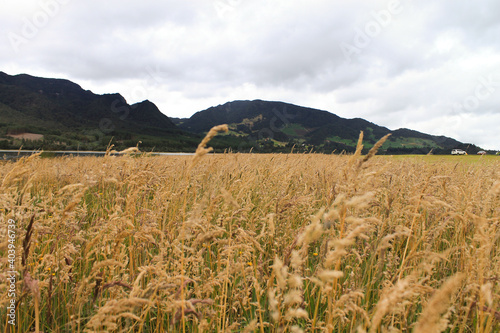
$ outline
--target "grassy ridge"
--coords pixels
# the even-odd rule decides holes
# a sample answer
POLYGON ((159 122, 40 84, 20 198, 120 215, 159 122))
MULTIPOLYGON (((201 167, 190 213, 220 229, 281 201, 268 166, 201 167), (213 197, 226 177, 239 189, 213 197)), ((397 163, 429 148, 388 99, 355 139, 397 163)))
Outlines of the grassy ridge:
POLYGON ((17 246, 18 296, 16 332, 34 331, 37 325, 44 332, 208 332, 223 331, 274 332, 325 331, 336 332, 419 331, 490 332, 500 330, 499 288, 500 176, 498 159, 473 156, 454 157, 377 157, 364 161, 363 156, 226 154, 206 156, 195 161, 190 157, 98 157, 41 159, 33 157, 0 165, 1 194, 0 257, 0 327, 7 329, 5 310, 8 301, 5 274, 7 263, 7 219, 15 219, 18 227, 17 246))

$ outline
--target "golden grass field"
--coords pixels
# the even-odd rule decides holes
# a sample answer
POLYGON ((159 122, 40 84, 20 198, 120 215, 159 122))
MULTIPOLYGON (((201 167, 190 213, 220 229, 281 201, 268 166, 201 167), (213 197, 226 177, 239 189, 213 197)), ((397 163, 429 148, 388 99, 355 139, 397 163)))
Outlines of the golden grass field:
POLYGON ((201 156, 204 151, 195 156, 127 156, 44 158, 34 156, 0 164, 0 263, 0 332, 219 332, 500 332, 500 157, 452 156, 393 157, 383 156, 300 154, 221 154, 201 156), (16 326, 9 325, 6 310, 8 304, 8 219, 16 222, 16 326))

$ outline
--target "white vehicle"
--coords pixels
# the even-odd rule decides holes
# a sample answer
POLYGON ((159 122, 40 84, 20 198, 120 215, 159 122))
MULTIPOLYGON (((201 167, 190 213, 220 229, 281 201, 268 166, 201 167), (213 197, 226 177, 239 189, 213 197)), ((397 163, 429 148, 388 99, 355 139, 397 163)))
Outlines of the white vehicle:
POLYGON ((468 154, 464 151, 460 149, 453 149, 451 152, 452 155, 465 155, 468 154))
POLYGON ((487 154, 486 151, 480 151, 476 153, 479 155, 486 155, 487 154))

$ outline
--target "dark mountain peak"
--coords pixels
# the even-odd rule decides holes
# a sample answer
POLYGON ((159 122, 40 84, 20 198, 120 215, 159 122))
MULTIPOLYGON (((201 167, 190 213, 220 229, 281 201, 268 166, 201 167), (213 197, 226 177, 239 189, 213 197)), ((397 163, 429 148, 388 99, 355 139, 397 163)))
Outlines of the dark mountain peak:
POLYGON ((361 118, 346 119, 327 111, 315 109, 278 101, 257 100, 237 100, 214 106, 194 114, 191 118, 176 122, 180 128, 196 133, 206 132, 212 127, 219 124, 227 123, 233 135, 240 137, 248 136, 254 140, 264 140, 264 145, 269 139, 275 142, 300 144, 302 146, 313 145, 317 148, 324 150, 354 150, 360 131, 365 133, 364 138, 365 146, 369 148, 382 137, 389 133, 393 134, 383 147, 390 153, 428 153, 432 147, 435 151, 448 149, 460 143, 456 140, 442 136, 435 136, 408 129, 399 129, 394 131, 361 118))
MULTIPOLYGON (((125 131, 131 133, 149 133, 149 128, 155 128, 156 135, 163 133, 171 133, 176 127, 166 115, 162 114, 155 104, 148 100, 129 106, 124 97, 118 93, 98 95, 83 89, 77 84, 65 79, 44 78, 23 74, 11 76, 1 71, 0 76, 0 105, 4 105, 10 109, 9 114, 16 114, 16 118, 22 117, 31 124, 37 126, 47 121, 58 124, 59 129, 92 128, 100 128, 102 123, 113 124, 105 128, 107 134, 114 134, 108 129, 113 127, 113 131, 125 131)), ((13 126, 14 121, 13 116, 9 118, 5 115, 0 123, 4 123, 8 126, 13 126)))
POLYGON ((413 130, 406 128, 400 128, 393 131, 392 130, 392 135, 395 136, 400 136, 415 135, 423 137, 426 137, 430 135, 426 134, 413 130))
POLYGON ((152 102, 148 100, 144 100, 144 101, 131 105, 130 110, 130 114, 129 119, 135 122, 139 122, 143 125, 152 126, 150 127, 169 129, 173 129, 177 128, 175 124, 169 119, 169 117, 160 112, 157 106, 152 102))
POLYGON ((402 138, 407 137, 411 137, 429 140, 433 141, 440 145, 448 147, 457 146, 461 144, 460 142, 454 139, 444 136, 440 136, 432 135, 420 132, 406 128, 402 128, 392 131, 392 137, 400 137, 402 138))
POLYGON ((65 79, 51 78, 45 78, 33 76, 26 74, 20 74, 12 76, 2 72, 0 76, 0 84, 20 86, 29 91, 43 93, 50 95, 58 95, 79 92, 85 92, 90 93, 90 91, 86 91, 81 88, 81 86, 71 81, 65 79))
POLYGON ((152 102, 148 100, 144 100, 144 101, 133 104, 130 107, 133 112, 139 113, 161 113, 158 107, 152 102))
POLYGON ((157 108, 155 104, 149 100, 147 99, 145 100, 144 101, 133 104, 134 105, 148 105, 148 106, 157 108))
POLYGON ((220 123, 237 124, 242 122, 246 119, 250 120, 257 117, 261 117, 259 128, 268 127, 285 126, 292 123, 300 123, 312 128, 321 126, 326 122, 332 122, 341 118, 338 116, 326 111, 309 108, 283 102, 275 101, 266 101, 258 99, 256 100, 237 100, 220 105, 211 107, 205 110, 196 113, 182 124, 182 127, 188 130, 196 132, 203 132, 207 131, 212 127, 220 123))

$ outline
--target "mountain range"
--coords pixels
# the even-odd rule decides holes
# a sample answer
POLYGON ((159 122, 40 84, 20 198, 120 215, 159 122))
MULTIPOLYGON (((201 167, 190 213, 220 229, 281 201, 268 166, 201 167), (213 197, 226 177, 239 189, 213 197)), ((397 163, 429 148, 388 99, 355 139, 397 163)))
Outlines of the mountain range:
POLYGON ((290 152, 293 146, 294 151, 339 152, 352 152, 355 148, 360 131, 364 132, 364 149, 368 149, 385 134, 392 134, 379 152, 388 154, 426 154, 430 152, 440 154, 449 154, 450 149, 457 148, 466 150, 470 153, 475 153, 481 149, 472 144, 466 144, 445 136, 435 136, 408 129, 391 130, 360 118, 346 119, 329 112, 277 101, 247 100, 229 102, 197 112, 189 118, 170 118, 159 110, 153 102, 147 100, 130 106, 120 94, 95 94, 68 80, 36 77, 25 74, 12 76, 0 71, 0 149, 18 149, 21 145, 24 149, 67 150, 101 150, 106 148, 110 142, 118 149, 137 145, 140 140, 140 149, 147 151, 193 151, 205 133, 214 125, 228 124, 230 130, 228 134, 216 137, 210 144, 217 150, 268 152, 290 152))

